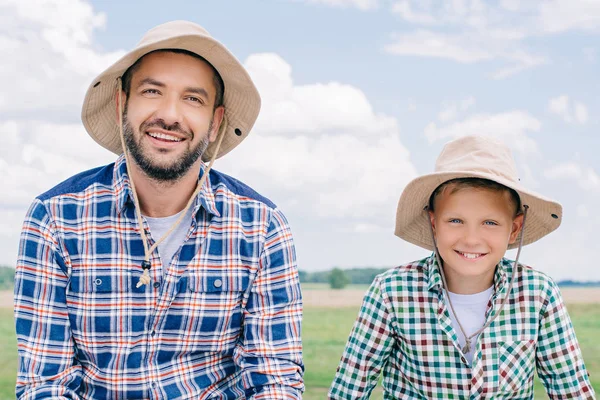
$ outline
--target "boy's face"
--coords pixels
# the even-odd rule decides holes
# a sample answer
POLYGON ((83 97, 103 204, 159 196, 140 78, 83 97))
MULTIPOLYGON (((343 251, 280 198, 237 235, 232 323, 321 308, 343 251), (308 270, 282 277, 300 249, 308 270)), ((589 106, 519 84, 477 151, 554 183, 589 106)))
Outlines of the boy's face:
POLYGON ((453 186, 449 185, 435 198, 434 211, 429 213, 439 251, 450 291, 455 293, 470 294, 482 292, 492 285, 496 265, 504 255, 509 244, 514 243, 522 226, 523 218, 522 214, 515 217, 515 205, 511 202, 509 193, 477 188, 463 188, 451 194, 453 186))

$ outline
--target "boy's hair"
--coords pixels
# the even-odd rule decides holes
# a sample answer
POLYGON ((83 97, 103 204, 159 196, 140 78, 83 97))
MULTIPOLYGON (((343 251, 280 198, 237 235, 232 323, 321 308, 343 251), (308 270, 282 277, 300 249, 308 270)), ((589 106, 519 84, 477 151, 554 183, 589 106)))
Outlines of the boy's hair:
POLYGON ((152 53, 167 52, 188 55, 206 63, 211 69, 213 73, 213 81, 216 91, 214 109, 222 105, 223 105, 224 87, 224 83, 220 75, 214 66, 201 56, 195 53, 182 49, 158 49, 148 53, 141 57, 132 65, 126 70, 122 77, 122 89, 125 93, 127 98, 129 98, 132 76, 134 72, 138 70, 144 57, 152 53))
POLYGON ((428 209, 434 212, 435 199, 447 188, 451 190, 450 195, 464 189, 469 188, 490 190, 495 192, 508 193, 510 196, 510 201, 515 208, 515 216, 521 213, 521 202, 520 197, 516 191, 503 185, 491 180, 479 178, 457 178, 445 182, 438 186, 433 192, 429 199, 429 204, 428 209))

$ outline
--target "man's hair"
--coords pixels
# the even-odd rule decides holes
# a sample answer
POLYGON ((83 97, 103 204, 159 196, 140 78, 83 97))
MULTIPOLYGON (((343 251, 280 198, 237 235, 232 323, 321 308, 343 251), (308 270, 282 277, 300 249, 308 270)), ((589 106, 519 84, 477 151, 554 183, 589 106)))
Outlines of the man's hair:
POLYGON ((491 180, 480 178, 457 178, 444 182, 435 189, 429 199, 429 210, 434 211, 435 199, 447 188, 451 190, 450 194, 453 194, 460 190, 468 188, 490 190, 495 192, 506 193, 510 194, 510 201, 514 208, 516 217, 521 211, 521 202, 519 194, 514 190, 496 182, 491 180))
POLYGON ((213 65, 204 58, 195 53, 181 49, 160 49, 147 53, 141 57, 132 65, 126 70, 122 77, 122 89, 125 93, 128 100, 130 94, 132 77, 134 73, 139 69, 142 61, 147 55, 160 52, 167 52, 179 54, 184 54, 195 58, 207 64, 213 72, 213 81, 216 91, 214 109, 222 105, 223 105, 224 85, 223 81, 220 75, 213 65))

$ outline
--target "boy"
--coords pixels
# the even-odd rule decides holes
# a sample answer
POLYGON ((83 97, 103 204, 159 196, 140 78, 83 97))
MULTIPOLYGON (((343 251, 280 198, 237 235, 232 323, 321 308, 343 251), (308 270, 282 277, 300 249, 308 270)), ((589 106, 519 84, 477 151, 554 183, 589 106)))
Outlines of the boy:
POLYGON ((407 241, 435 252, 430 257, 389 270, 376 278, 367 293, 329 392, 329 399, 368 399, 383 369, 384 399, 533 399, 533 375, 535 368, 551 399, 594 399, 594 394, 570 320, 557 286, 548 276, 518 263, 521 247, 542 238, 560 225, 562 210, 561 205, 525 189, 520 185, 510 151, 502 144, 482 136, 467 136, 446 144, 436 163, 436 172, 413 180, 403 191, 397 210, 396 235, 407 241), (519 248, 515 263, 504 258, 506 249, 519 248))

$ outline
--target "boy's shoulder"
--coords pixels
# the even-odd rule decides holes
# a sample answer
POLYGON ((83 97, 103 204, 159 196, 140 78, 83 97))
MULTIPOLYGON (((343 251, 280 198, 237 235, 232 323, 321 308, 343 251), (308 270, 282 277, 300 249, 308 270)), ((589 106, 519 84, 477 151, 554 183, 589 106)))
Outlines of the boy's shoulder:
POLYGON ((415 292, 423 288, 428 288, 431 269, 434 260, 430 256, 425 258, 399 265, 384 272, 376 276, 373 283, 380 286, 385 291, 392 290, 396 291, 400 289, 415 292))
MULTIPOLYGON (((554 296, 560 292, 557 283, 546 273, 536 269, 530 265, 519 263, 516 279, 513 285, 513 290, 525 292, 532 292, 543 297, 554 296)), ((509 278, 512 278, 514 261, 504 258, 503 257, 502 262, 503 265, 509 273, 509 278)))

